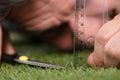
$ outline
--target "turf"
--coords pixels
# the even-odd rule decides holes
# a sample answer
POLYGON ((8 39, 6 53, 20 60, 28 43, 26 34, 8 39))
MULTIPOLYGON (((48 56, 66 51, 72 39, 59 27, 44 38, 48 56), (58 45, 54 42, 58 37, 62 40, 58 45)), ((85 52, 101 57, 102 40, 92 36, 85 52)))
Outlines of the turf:
POLYGON ((31 67, 27 65, 12 65, 4 63, 1 64, 0 71, 0 80, 120 80, 120 70, 116 68, 106 68, 108 69, 100 68, 95 68, 87 66, 86 62, 88 54, 91 51, 83 51, 82 53, 78 51, 77 53, 80 53, 79 62, 79 66, 76 68, 73 67, 73 54, 68 52, 63 52, 59 50, 58 49, 45 44, 37 43, 34 40, 34 43, 27 39, 27 40, 22 38, 19 36, 12 35, 12 40, 15 48, 17 52, 18 52, 22 55, 26 55, 30 57, 31 59, 38 60, 51 63, 60 65, 65 66, 65 69, 60 70, 50 69, 43 69, 39 67, 31 67))

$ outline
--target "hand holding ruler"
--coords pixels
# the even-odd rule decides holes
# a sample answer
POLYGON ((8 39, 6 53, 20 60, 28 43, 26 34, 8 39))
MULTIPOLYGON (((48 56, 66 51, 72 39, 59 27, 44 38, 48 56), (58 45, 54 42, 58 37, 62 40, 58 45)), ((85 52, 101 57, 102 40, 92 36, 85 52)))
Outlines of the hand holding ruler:
MULTIPOLYGON (((86 35, 85 34, 86 30, 84 29, 89 26, 86 26, 87 23, 85 23, 87 18, 86 18, 88 13, 87 12, 89 11, 87 11, 89 7, 88 5, 89 5, 93 2, 98 2, 94 0, 76 0, 76 2, 75 6, 76 4, 75 9, 75 19, 74 34, 74 66, 77 67, 79 66, 80 61, 80 57, 78 56, 80 56, 78 52, 75 50, 80 50, 81 54, 82 52, 85 48, 86 45, 84 44, 86 44, 84 40, 85 40, 86 35)), ((95 7, 100 7, 98 8, 102 11, 101 14, 102 12, 101 16, 102 24, 100 25, 103 25, 108 19, 108 0, 104 0, 102 1, 100 0, 103 5, 102 7, 98 6, 95 7), (104 9, 103 7, 104 5, 104 9)), ((88 28, 93 27, 91 26, 95 24, 93 24, 88 28)), ((98 1, 99 3, 99 0, 98 1)))

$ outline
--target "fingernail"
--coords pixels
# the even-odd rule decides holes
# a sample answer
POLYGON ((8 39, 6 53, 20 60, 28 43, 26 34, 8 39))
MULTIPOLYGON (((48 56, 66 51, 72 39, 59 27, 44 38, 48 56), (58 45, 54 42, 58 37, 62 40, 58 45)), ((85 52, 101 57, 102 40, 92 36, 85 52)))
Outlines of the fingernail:
POLYGON ((94 38, 93 37, 89 37, 87 40, 87 45, 91 47, 93 47, 94 43, 94 38))

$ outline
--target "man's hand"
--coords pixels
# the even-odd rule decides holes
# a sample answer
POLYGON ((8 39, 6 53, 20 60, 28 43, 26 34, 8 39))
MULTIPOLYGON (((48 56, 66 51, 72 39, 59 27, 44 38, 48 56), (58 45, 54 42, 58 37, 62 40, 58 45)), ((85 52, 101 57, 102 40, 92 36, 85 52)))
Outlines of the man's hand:
POLYGON ((119 66, 120 64, 120 14, 118 15, 112 20, 103 25, 95 37, 95 45, 93 53, 92 52, 88 59, 88 64, 92 66, 106 67, 110 67, 119 66))
MULTIPOLYGON (((95 35, 103 24, 107 21, 113 18, 116 14, 116 1, 114 0, 107 0, 107 3, 105 2, 106 0, 88 0, 88 3, 87 1, 85 7, 80 10, 79 15, 80 15, 79 20, 79 24, 77 24, 81 27, 78 27, 78 30, 76 34, 79 36, 77 36, 78 42, 79 44, 79 41, 83 41, 85 42, 85 46, 89 47, 93 47, 94 45, 94 41, 95 35), (80 36, 80 32, 83 31, 84 31, 83 34, 84 37, 80 36), (82 15, 85 14, 84 17, 81 17, 81 15, 82 15), (82 30, 82 27, 84 27, 84 30, 82 30), (83 26, 80 25, 83 23, 83 26), (112 14, 112 18, 111 16, 110 14, 112 14), (109 14, 106 13, 110 12, 109 13, 109 14), (109 17, 106 16, 108 15, 109 17), (107 9, 106 7, 107 5, 107 9), (103 17, 104 16, 106 17, 103 17)), ((80 4, 85 4, 83 3, 82 3, 80 4)), ((72 29, 74 29, 73 27, 72 29)))

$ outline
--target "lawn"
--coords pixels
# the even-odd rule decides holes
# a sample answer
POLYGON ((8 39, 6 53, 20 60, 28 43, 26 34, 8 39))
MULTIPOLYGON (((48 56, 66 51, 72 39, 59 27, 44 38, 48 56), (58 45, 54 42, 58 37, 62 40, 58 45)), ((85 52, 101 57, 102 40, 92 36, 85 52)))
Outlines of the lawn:
POLYGON ((65 66, 65 69, 60 70, 50 69, 43 69, 39 67, 31 67, 27 65, 14 65, 14 66, 9 64, 3 63, 1 64, 0 71, 0 80, 120 80, 120 70, 116 68, 106 68, 108 69, 100 68, 95 68, 87 66, 86 62, 87 56, 88 56, 90 51, 85 51, 81 52, 79 51, 76 53, 80 53, 79 56, 79 66, 76 68, 73 67, 73 54, 68 52, 63 52, 59 50, 48 45, 43 44, 39 43, 36 43, 35 41, 27 40, 20 37, 22 36, 17 36, 17 38, 15 34, 11 36, 13 43, 16 50, 18 52, 22 55, 26 55, 30 57, 31 59, 35 60, 44 61, 42 62, 47 62, 60 65, 63 66, 65 66), (34 45, 33 43, 34 42, 34 45))

